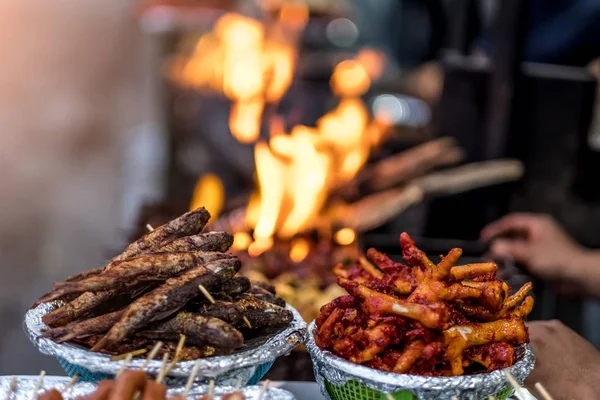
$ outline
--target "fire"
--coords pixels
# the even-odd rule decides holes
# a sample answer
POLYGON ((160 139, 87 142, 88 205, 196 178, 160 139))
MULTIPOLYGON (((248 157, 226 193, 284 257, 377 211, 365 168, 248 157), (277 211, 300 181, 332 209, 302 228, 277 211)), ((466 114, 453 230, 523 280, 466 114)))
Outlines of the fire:
POLYGON ((173 74, 178 82, 201 89, 209 89, 222 93, 233 102, 229 122, 231 134, 242 143, 254 143, 259 139, 262 115, 266 103, 276 104, 285 94, 293 79, 297 55, 296 43, 308 19, 308 6, 301 2, 277 4, 268 2, 264 4, 265 9, 279 8, 278 16, 273 22, 266 24, 254 19, 235 13, 227 13, 217 21, 212 32, 202 35, 196 44, 193 53, 182 67, 176 64, 173 74))
MULTIPOLYGON (((193 53, 176 76, 179 81, 197 88, 208 89, 224 94, 231 102, 229 129, 239 142, 254 144, 257 188, 247 206, 246 224, 253 233, 253 238, 244 233, 235 234, 234 249, 248 249, 249 254, 256 256, 273 246, 275 237, 291 240, 290 257, 298 263, 307 256, 310 246, 306 240, 295 237, 298 233, 317 228, 330 230, 324 212, 331 192, 353 179, 366 162, 372 147, 380 142, 382 128, 371 121, 366 106, 360 97, 370 89, 372 79, 376 79, 382 74, 383 62, 380 53, 372 49, 363 49, 355 58, 342 61, 335 68, 330 81, 332 92, 340 98, 338 105, 320 118, 315 127, 299 125, 286 132, 284 121, 276 116, 262 123, 264 111, 267 105, 276 105, 286 93, 293 80, 298 53, 298 40, 308 20, 309 13, 306 3, 281 0, 261 0, 262 8, 274 17, 266 23, 234 13, 228 13, 218 20, 212 32, 203 35, 197 42, 193 53), (269 135, 261 135, 261 126, 269 126, 269 135)), ((338 244, 347 245, 356 240, 354 231, 342 228, 333 236, 338 244)))
POLYGON ((190 210, 194 210, 202 206, 204 206, 209 212, 213 218, 217 218, 221 211, 225 201, 225 191, 224 186, 219 177, 213 174, 205 174, 199 178, 195 186, 190 206, 190 210))

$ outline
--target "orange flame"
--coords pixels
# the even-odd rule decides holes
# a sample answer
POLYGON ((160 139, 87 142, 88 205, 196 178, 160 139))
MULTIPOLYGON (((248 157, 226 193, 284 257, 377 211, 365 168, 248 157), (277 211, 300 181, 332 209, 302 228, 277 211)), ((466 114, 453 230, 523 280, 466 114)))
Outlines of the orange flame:
POLYGON ((205 174, 199 178, 194 189, 192 200, 190 204, 190 210, 194 210, 202 206, 204 206, 209 212, 213 218, 217 218, 223 207, 225 200, 225 191, 224 186, 220 178, 213 174, 205 174))

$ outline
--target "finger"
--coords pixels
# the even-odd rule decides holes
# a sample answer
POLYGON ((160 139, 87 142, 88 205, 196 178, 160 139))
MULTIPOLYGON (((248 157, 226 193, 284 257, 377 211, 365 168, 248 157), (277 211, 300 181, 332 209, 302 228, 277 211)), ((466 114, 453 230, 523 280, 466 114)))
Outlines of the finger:
POLYGON ((515 259, 519 263, 527 265, 529 263, 531 252, 531 245, 527 242, 519 240, 498 239, 493 242, 490 248, 490 252, 493 256, 500 257, 504 257, 509 256, 515 259))
POLYGON ((146 383, 146 374, 140 370, 129 370, 124 372, 116 379, 114 389, 109 397, 109 400, 131 400, 137 391, 143 391, 146 383))
POLYGON ((481 231, 480 238, 484 241, 488 241, 498 236, 512 232, 522 232, 528 234, 533 228, 539 218, 537 215, 524 213, 515 213, 504 217, 488 225, 481 231))
POLYGON ((57 390, 55 389, 51 389, 41 394, 43 395, 39 396, 39 400, 63 400, 61 393, 57 390))
POLYGON ((107 400, 112 391, 115 382, 110 380, 102 380, 98 385, 97 389, 91 394, 86 398, 89 400, 107 400))
POLYGON ((141 398, 143 400, 160 400, 166 398, 166 393, 167 389, 165 385, 158 383, 154 381, 147 381, 144 390, 143 394, 141 398))

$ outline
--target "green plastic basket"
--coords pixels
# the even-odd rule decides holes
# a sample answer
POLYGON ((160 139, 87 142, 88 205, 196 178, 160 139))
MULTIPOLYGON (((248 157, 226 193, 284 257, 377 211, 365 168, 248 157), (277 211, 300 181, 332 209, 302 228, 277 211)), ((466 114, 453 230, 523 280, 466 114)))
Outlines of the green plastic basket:
MULTIPOLYGON (((325 379, 325 387, 332 400, 389 400, 386 394, 369 388, 356 381, 349 381, 342 386, 335 386, 325 379)), ((396 392, 390 394, 394 400, 418 400, 418 397, 416 396, 408 390, 404 390, 396 392)), ((493 396, 497 400, 507 400, 513 391, 512 387, 508 387, 493 396)))

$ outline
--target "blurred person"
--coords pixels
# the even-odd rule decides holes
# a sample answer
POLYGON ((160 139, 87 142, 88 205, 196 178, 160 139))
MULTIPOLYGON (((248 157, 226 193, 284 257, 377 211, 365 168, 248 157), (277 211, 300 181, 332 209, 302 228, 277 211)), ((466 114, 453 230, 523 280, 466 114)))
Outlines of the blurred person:
POLYGON ((0 271, 0 374, 38 374, 42 368, 50 374, 58 374, 61 370, 54 358, 40 355, 22 331, 23 315, 37 297, 52 287, 53 282, 84 269, 98 266, 123 244, 119 239, 122 201, 125 145, 129 131, 151 117, 144 113, 152 96, 146 88, 152 48, 137 28, 131 12, 134 1, 111 0, 97 1, 51 1, 24 0, 0 2, 0 125, 2 129, 0 136, 0 271))
MULTIPOLYGON (((552 217, 545 215, 518 213, 506 216, 484 228, 481 234, 482 239, 491 243, 490 252, 493 257, 512 257, 534 277, 553 283, 559 291, 596 298, 600 298, 600 250, 587 249, 575 242, 552 217)), ((595 399, 600 391, 600 352, 589 342, 558 321, 537 321, 529 323, 530 338, 536 357, 536 365, 527 383, 530 388, 537 382, 541 382, 556 399, 595 399)))

